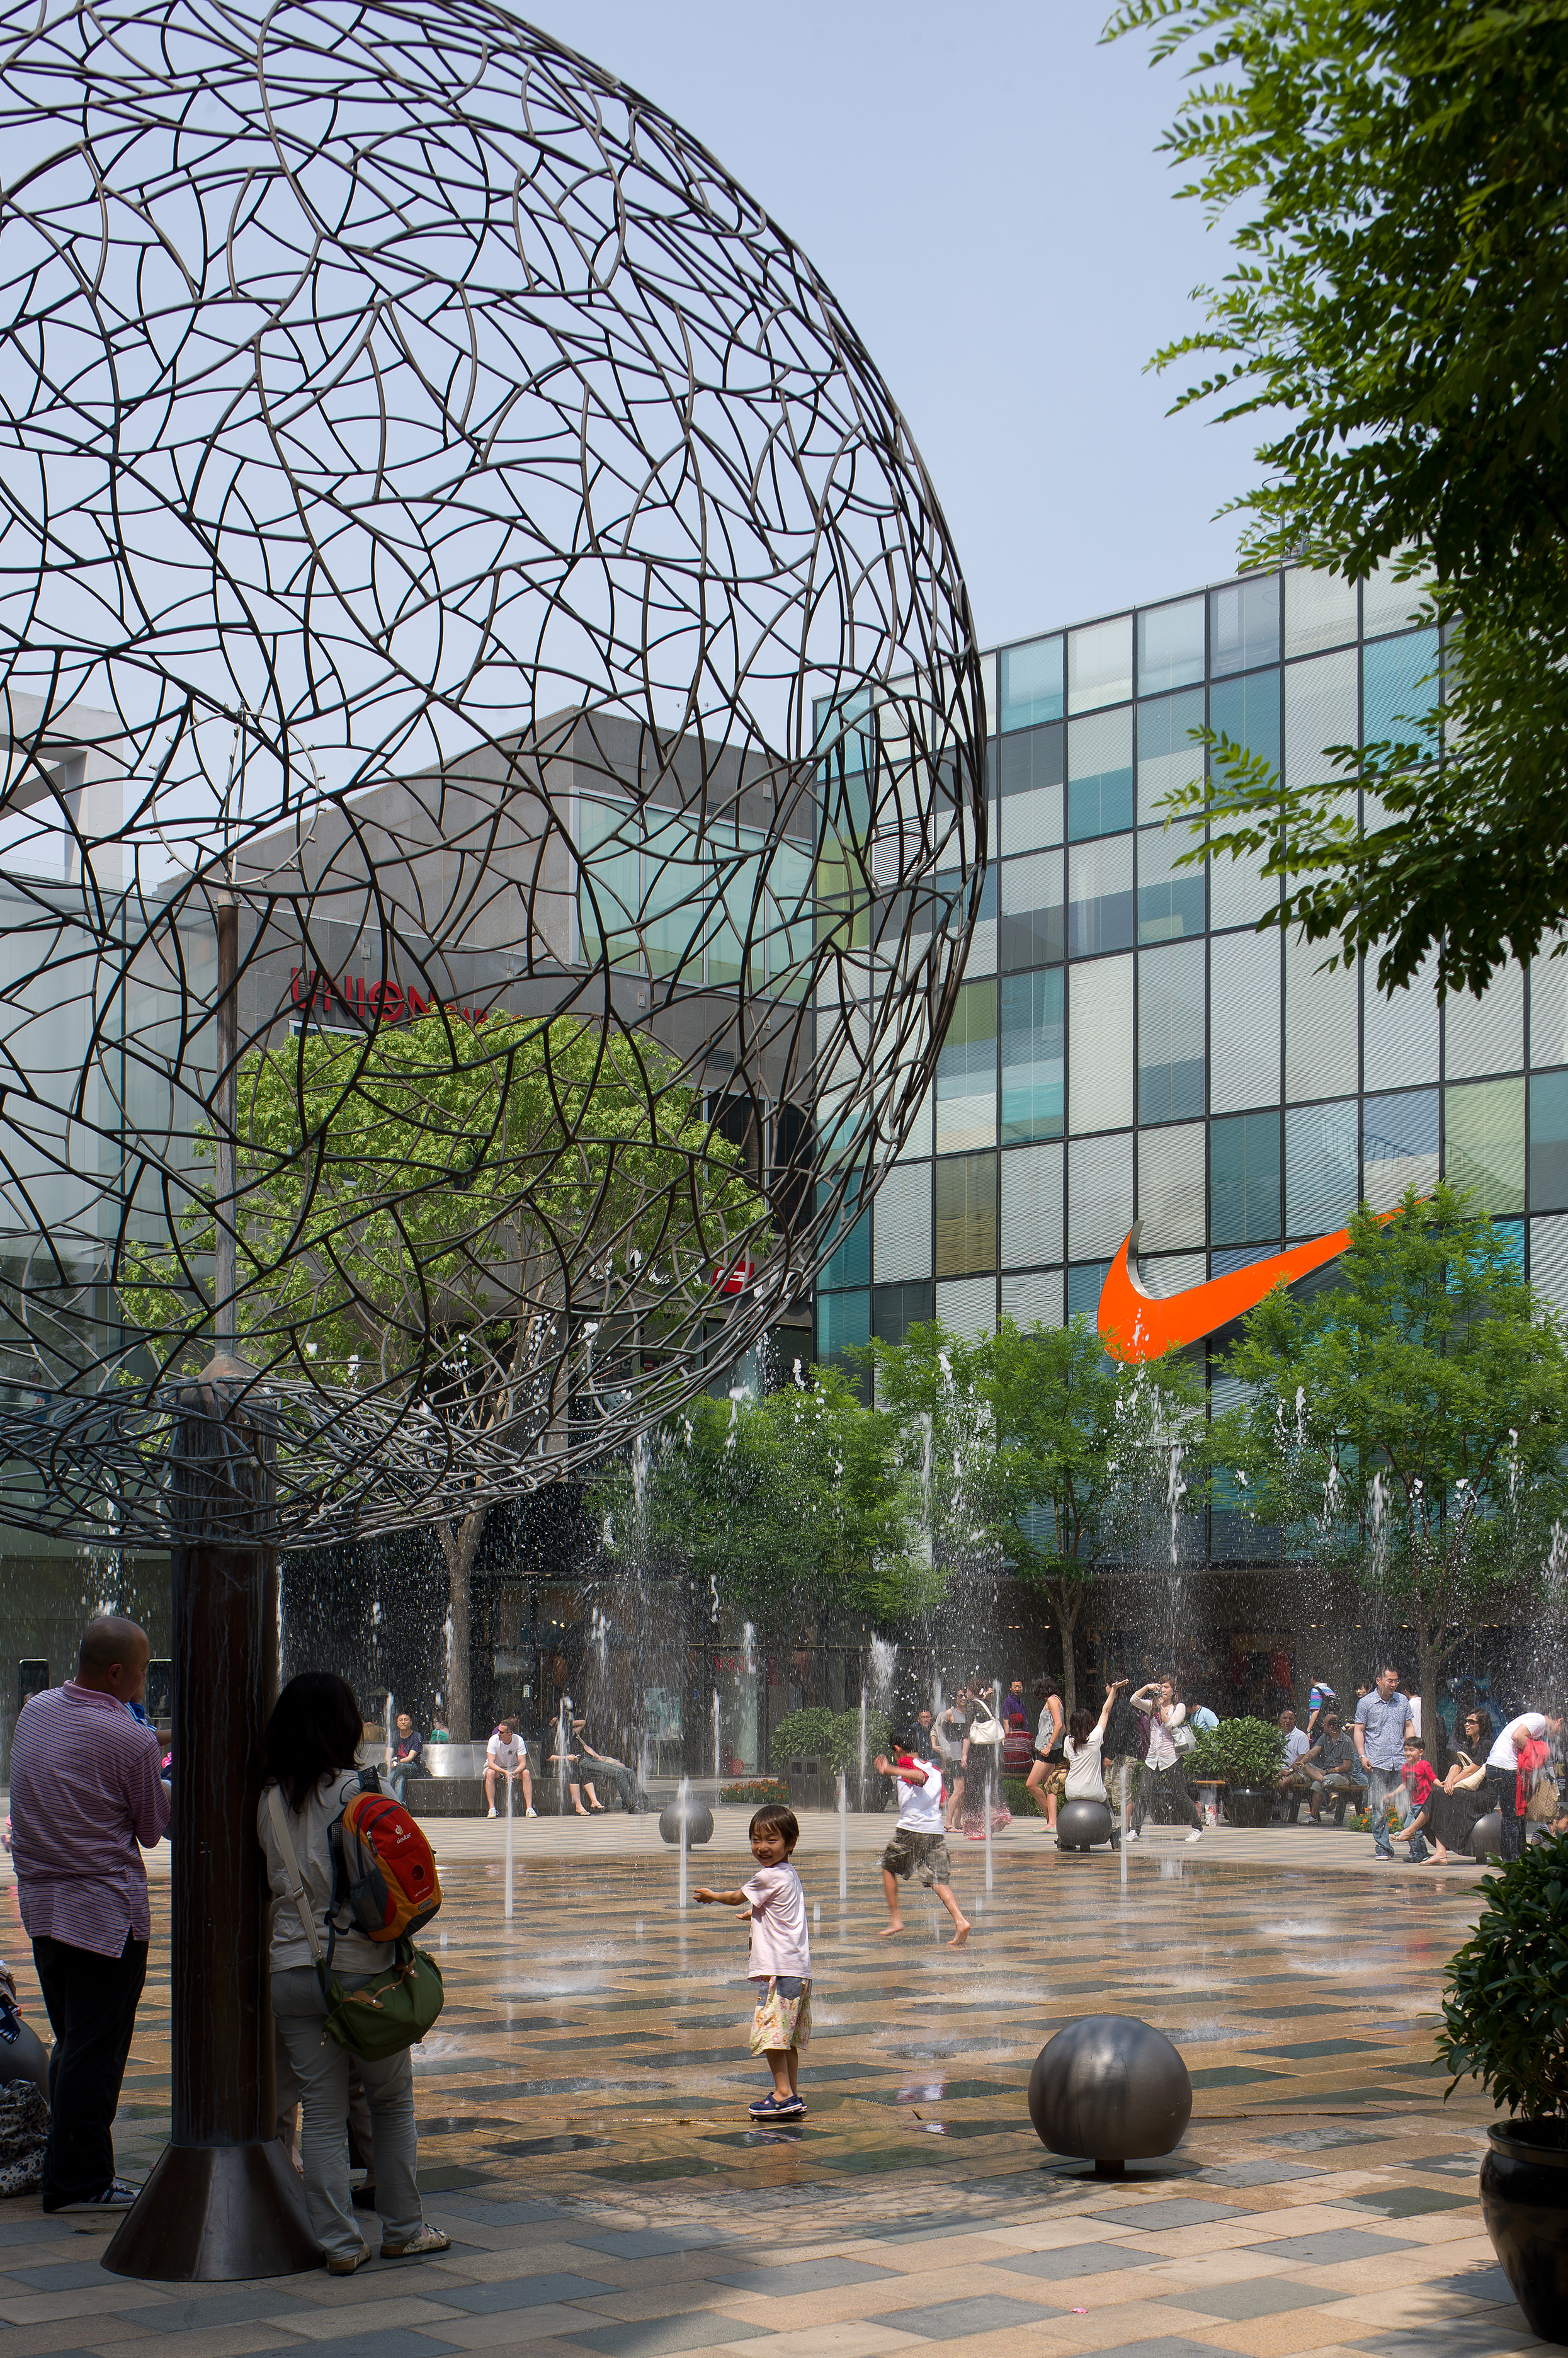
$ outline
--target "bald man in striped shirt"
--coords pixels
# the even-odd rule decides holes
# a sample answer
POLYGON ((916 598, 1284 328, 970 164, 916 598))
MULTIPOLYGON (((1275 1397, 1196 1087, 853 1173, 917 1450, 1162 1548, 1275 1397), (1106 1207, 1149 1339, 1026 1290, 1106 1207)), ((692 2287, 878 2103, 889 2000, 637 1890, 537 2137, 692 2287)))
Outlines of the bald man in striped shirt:
POLYGON ((128 2208, 138 2190, 115 2176, 113 2125, 146 1972, 150 1925, 146 1878, 139 1845, 155 1846, 168 1827, 171 1807, 156 1733, 126 1707, 142 1698, 151 1647, 145 1629, 123 1617, 102 1617, 84 1631, 75 1679, 31 1698, 18 1718, 12 1744, 10 1801, 19 1903, 56 2042, 49 2063, 51 2122, 42 2191, 43 2211, 108 2212, 128 2208))

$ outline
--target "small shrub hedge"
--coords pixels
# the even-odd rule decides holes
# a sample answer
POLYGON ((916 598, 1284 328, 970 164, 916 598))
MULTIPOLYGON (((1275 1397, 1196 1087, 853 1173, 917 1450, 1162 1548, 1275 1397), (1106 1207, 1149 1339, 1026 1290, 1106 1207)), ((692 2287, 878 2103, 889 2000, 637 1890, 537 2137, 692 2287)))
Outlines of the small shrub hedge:
MULTIPOLYGON (((786 1776, 789 1759, 804 1757, 819 1758, 828 1774, 859 1769, 860 1743, 860 1711, 838 1714, 818 1706, 788 1714, 773 1729, 770 1744, 770 1765, 775 1776, 786 1776)), ((891 1723, 883 1713, 869 1712, 866 1725, 867 1768, 879 1753, 887 1754, 891 1745, 891 1723)))

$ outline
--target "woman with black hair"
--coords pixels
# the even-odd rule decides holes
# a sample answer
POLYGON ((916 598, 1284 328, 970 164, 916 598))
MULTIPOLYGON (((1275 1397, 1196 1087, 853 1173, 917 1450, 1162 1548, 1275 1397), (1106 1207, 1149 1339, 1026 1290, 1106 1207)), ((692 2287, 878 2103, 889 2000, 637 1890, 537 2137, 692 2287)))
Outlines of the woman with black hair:
POLYGON ((1461 1718, 1455 1756, 1445 1777, 1431 1796, 1429 1828, 1434 1848, 1434 1864, 1447 1866, 1449 1846, 1468 1855, 1474 1826, 1484 1812, 1485 1764, 1493 1741, 1491 1718, 1487 1710, 1476 1705, 1461 1718))
MULTIPOLYGON (((273 1813, 270 1792, 279 1790, 304 1898, 326 1941, 330 1931, 333 1877, 329 1830, 356 1782, 362 1715, 351 1687, 335 1674, 309 1671, 287 1682, 264 1732, 268 1773, 256 1822, 274 1895, 270 1947, 272 2005, 278 2033, 302 2090, 301 2152, 307 2208, 330 2274, 349 2276, 370 2256, 352 2210, 347 2143, 350 2053, 324 2034, 325 1999, 273 1813)), ((374 2180, 383 2223, 383 2259, 444 2251, 450 2238, 424 2222, 416 2182, 416 2138, 410 2051, 406 2050, 385 2060, 358 2059, 372 2116, 374 2180)), ((356 1989, 388 1966, 392 1953, 340 1916, 332 1964, 346 1989, 356 1989)))

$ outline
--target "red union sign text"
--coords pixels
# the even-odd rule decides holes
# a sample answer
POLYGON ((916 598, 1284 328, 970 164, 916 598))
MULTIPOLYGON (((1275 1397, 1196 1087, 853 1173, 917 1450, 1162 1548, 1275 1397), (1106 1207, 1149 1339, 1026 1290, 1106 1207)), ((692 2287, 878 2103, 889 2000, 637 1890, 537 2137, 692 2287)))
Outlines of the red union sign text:
MULTIPOLYGON (((367 985, 363 977, 351 975, 336 980, 325 972, 295 968, 290 970, 292 1005, 315 1014, 322 1021, 331 1020, 334 999, 344 1015, 366 1024, 403 1022, 425 1015, 442 1003, 427 998, 411 986, 406 990, 389 979, 367 985)), ((484 1022, 492 1010, 448 1005, 447 1012, 476 1029, 484 1022)))

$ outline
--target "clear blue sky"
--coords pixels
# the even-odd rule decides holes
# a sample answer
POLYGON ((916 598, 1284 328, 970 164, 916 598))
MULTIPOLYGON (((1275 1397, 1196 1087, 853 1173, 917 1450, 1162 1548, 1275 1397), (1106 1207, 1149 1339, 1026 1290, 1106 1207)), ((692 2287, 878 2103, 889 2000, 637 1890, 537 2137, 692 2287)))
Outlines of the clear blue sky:
POLYGON ((797 0, 787 7, 744 0, 515 0, 522 12, 665 107, 712 150, 809 254, 839 297, 894 391, 929 467, 957 540, 982 639, 989 643, 1186 588, 1231 569, 1237 525, 1215 511, 1254 479, 1252 428, 1164 416, 1179 381, 1143 373, 1152 349, 1193 322, 1192 287, 1223 273, 1226 247, 1194 203, 1173 200, 1177 177, 1154 150, 1181 86, 1173 66, 1150 70, 1144 42, 1098 46, 1109 0, 797 0))

